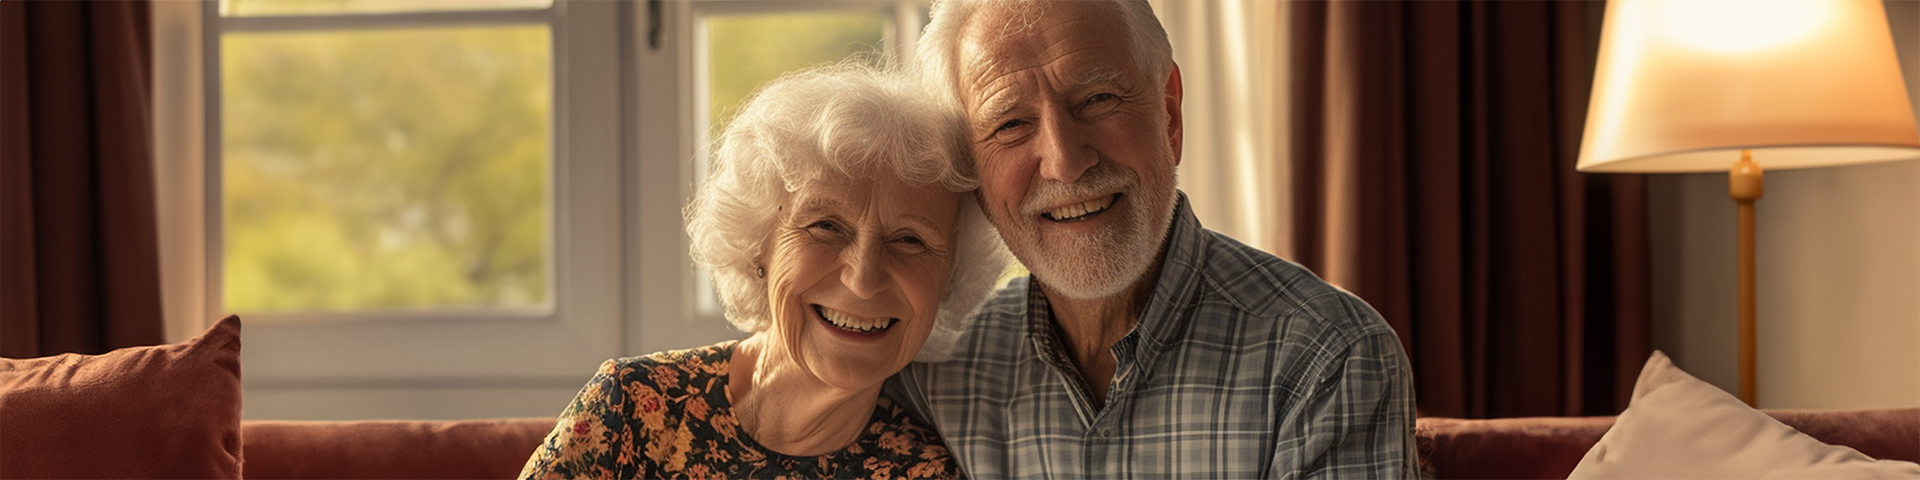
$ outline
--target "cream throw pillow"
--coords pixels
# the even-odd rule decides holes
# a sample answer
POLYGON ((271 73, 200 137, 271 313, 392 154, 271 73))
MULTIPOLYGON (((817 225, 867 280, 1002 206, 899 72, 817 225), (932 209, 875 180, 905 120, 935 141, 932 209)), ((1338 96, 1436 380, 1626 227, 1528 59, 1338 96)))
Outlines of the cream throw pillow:
POLYGON ((1848 479, 1920 478, 1920 463, 1872 459, 1851 448, 1825 444, 1749 407, 1731 395, 1676 368, 1665 354, 1655 351, 1644 367, 1634 389, 1630 405, 1570 474, 1569 479, 1688 478, 1795 478, 1848 479))

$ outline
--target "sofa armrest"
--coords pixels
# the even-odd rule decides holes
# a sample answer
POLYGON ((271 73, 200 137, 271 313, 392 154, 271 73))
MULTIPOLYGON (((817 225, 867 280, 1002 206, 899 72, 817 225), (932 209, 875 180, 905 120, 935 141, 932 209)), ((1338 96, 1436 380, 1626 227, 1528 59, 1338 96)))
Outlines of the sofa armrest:
POLYGON ((242 468, 244 479, 506 479, 514 477, 557 421, 550 418, 525 418, 451 421, 366 421, 344 422, 304 421, 244 421, 241 426, 244 461, 242 468))

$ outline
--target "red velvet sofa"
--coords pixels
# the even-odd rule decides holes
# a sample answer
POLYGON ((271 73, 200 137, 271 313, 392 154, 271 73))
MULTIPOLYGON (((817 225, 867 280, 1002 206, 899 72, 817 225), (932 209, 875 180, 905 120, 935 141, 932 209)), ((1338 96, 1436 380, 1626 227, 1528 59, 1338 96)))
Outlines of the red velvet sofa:
MULTIPOLYGON (((253 479, 388 478, 509 478, 516 474, 533 449, 553 425, 550 418, 492 420, 320 422, 250 421, 242 423, 244 477, 253 479)), ((1432 478, 1564 478, 1613 423, 1613 417, 1540 417, 1481 420, 1422 418, 1415 429, 1423 465, 1432 478)), ((1850 446, 1874 458, 1920 461, 1920 408, 1838 411, 1773 410, 1766 413, 1825 443, 1850 446)))
MULTIPOLYGON (((320 478, 511 478, 555 422, 550 418, 435 421, 295 422, 287 421, 240 421, 239 320, 230 316, 200 337, 181 344, 121 349, 99 356, 65 355, 27 359, 0 359, 0 478, 244 478, 267 479, 320 478)), ((1422 463, 1430 478, 1565 478, 1614 423, 1615 417, 1543 417, 1486 420, 1420 419, 1415 430, 1422 463)), ((1822 442, 1852 447, 1873 458, 1920 462, 1920 408, 1766 412, 1776 419, 1822 442)))

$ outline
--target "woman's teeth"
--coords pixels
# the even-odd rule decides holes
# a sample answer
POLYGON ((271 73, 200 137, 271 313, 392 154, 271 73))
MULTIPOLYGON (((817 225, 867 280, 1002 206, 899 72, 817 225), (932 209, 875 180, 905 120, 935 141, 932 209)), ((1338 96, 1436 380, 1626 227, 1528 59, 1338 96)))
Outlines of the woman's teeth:
POLYGON ((1046 212, 1046 216, 1057 221, 1067 221, 1078 220, 1089 215, 1103 211, 1111 206, 1115 196, 1110 195, 1046 212))
POLYGON ((844 329, 862 333, 871 333, 883 330, 892 325, 898 319, 890 318, 878 318, 864 319, 830 309, 823 306, 815 306, 822 317, 834 325, 844 329))

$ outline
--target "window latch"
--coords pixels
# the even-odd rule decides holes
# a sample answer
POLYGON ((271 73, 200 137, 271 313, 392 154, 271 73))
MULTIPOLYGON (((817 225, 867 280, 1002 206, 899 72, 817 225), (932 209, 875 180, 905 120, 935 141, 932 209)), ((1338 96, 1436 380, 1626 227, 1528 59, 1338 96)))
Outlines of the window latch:
POLYGON ((648 43, 650 51, 658 51, 661 43, 662 27, 662 0, 647 0, 648 18, 648 43))

